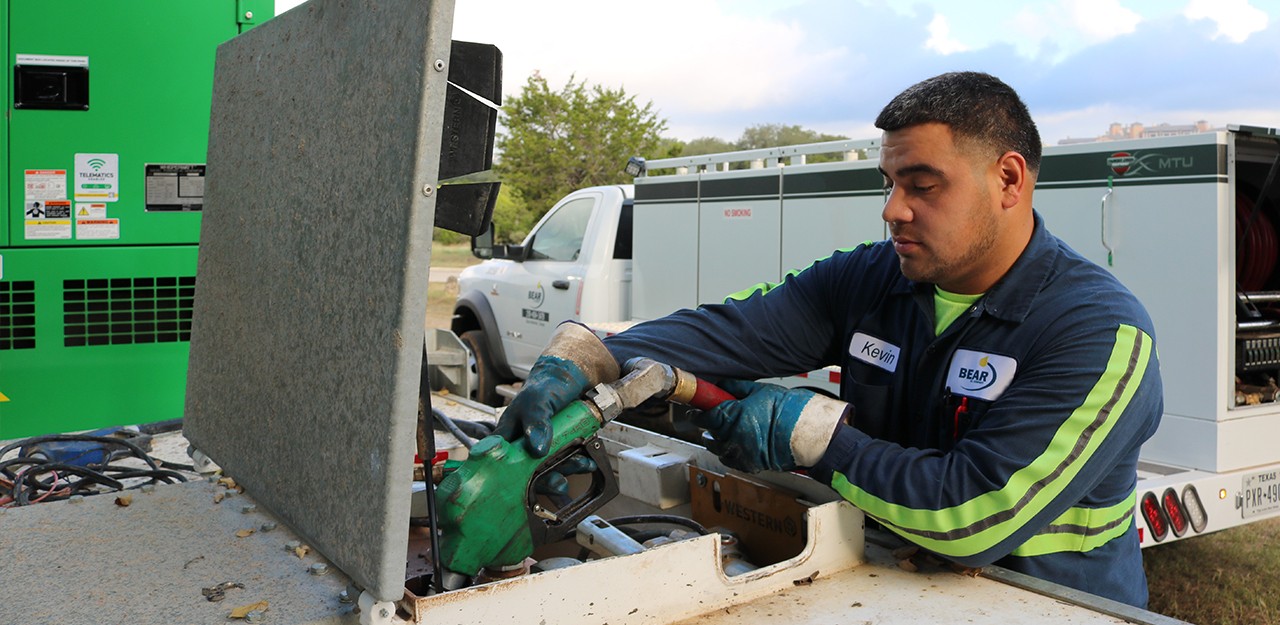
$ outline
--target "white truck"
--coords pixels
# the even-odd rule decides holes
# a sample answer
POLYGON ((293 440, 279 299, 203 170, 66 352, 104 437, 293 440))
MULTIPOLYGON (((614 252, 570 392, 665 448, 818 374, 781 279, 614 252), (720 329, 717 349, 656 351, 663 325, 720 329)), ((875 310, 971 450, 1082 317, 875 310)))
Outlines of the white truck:
MULTIPOLYGON (((1049 228, 1086 256, 1115 273, 1146 305, 1155 322, 1166 394, 1161 430, 1144 446, 1138 512, 1144 547, 1280 515, 1280 386, 1280 273, 1277 269, 1279 202, 1275 181, 1280 142, 1275 129, 1233 126, 1229 130, 1192 135, 1047 147, 1034 199, 1049 228)), ((504 384, 524 377, 559 321, 581 320, 603 334, 705 302, 715 302, 754 283, 777 280, 836 249, 887 236, 880 214, 885 194, 877 166, 878 140, 844 141, 651 161, 633 184, 575 190, 555 205, 519 246, 494 246, 481 239, 475 253, 491 259, 463 271, 452 328, 472 350, 476 398, 499 405, 504 384), (814 155, 841 156, 836 162, 807 163, 814 155)), ((840 372, 834 367, 789 380, 789 384, 837 392, 840 372)))

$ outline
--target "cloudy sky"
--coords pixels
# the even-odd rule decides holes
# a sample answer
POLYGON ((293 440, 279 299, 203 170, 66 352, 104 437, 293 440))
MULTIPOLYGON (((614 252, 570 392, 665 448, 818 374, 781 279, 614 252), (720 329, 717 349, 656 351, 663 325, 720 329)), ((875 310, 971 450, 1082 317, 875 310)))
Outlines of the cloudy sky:
MULTIPOLYGON (((735 140, 748 125, 763 123, 796 124, 824 132, 865 139, 879 135, 870 122, 888 99, 911 83, 940 72, 968 69, 992 72, 1016 88, 1027 102, 1047 142, 1102 134, 1110 123, 1181 124, 1204 120, 1215 126, 1238 123, 1280 127, 1280 0, 727 0, 648 0, 632 3, 597 0, 456 0, 454 38, 495 44, 504 52, 504 92, 515 95, 534 70, 558 88, 573 75, 590 83, 622 88, 642 101, 651 101, 668 123, 667 135, 686 140, 708 135, 735 140)), ((276 0, 279 12, 301 3, 297 0, 276 0)))

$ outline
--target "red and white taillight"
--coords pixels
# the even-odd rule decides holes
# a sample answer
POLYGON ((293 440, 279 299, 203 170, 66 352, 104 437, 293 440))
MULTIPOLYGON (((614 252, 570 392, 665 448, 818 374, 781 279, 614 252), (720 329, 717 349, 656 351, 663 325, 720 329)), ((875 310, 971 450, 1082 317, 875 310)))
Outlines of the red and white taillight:
POLYGON ((1207 513, 1195 487, 1189 484, 1182 488, 1180 495, 1173 487, 1166 488, 1159 497, 1153 492, 1146 493, 1141 500, 1139 509, 1153 540, 1158 543, 1172 534, 1176 539, 1186 535, 1189 530, 1196 533, 1203 532, 1207 525, 1207 513))

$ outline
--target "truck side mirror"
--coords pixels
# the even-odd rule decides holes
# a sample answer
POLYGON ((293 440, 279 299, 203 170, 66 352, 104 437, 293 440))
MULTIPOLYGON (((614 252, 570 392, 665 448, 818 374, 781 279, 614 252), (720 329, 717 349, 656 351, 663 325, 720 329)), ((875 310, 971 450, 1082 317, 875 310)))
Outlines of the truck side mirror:
POLYGON ((487 229, 480 234, 471 238, 471 251, 474 256, 483 260, 494 258, 494 238, 495 228, 493 222, 490 221, 487 229))

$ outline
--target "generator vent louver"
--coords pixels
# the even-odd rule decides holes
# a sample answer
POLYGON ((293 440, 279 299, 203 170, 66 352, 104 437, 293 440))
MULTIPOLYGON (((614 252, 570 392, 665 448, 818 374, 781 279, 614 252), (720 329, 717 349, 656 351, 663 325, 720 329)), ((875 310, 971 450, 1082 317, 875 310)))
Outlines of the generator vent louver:
POLYGON ((63 302, 64 322, 64 345, 68 347, 176 342, 189 342, 195 283, 195 276, 64 280, 63 302))
POLYGON ((0 282, 0 350, 34 349, 36 345, 35 334, 35 292, 34 281, 15 281, 11 282, 0 282))

